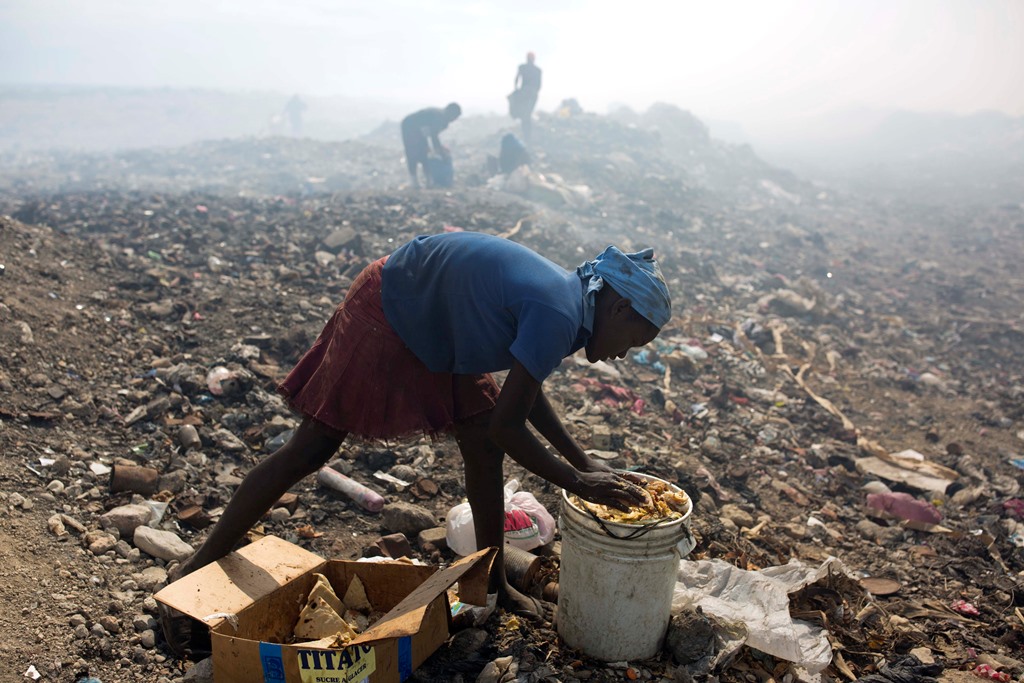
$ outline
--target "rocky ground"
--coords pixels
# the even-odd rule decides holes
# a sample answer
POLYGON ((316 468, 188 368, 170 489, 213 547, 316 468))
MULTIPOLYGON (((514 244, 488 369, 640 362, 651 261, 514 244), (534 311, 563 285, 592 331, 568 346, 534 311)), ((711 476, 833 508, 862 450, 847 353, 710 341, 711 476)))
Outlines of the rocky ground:
MULTIPOLYGON (((694 498, 692 560, 721 560, 751 573, 797 560, 814 569, 834 556, 833 572, 790 596, 789 613, 823 631, 834 652, 824 680, 854 680, 877 672, 954 680, 970 671, 1022 676, 1024 503, 1019 497, 1024 467, 1024 319, 1020 299, 1024 204, 933 207, 838 194, 763 164, 749 149, 722 145, 685 112, 656 108, 640 116, 544 118, 537 126, 535 173, 516 184, 490 179, 484 165, 503 131, 484 123, 452 132, 460 179, 451 191, 399 189, 404 173, 391 131, 348 144, 271 139, 209 143, 170 151, 6 158, 0 172, 0 572, 0 680, 20 680, 31 666, 46 680, 70 681, 83 669, 103 681, 172 681, 199 674, 166 649, 152 600, 182 542, 197 547, 246 472, 296 424, 273 388, 308 346, 361 267, 417 234, 464 229, 505 235, 570 268, 614 242, 625 249, 654 245, 675 295, 675 317, 651 347, 611 366, 569 358, 544 386, 580 442, 614 463, 675 481, 694 498), (111 476, 128 465, 150 468, 156 480, 117 492, 111 476), (906 669, 910 652, 928 668, 906 669), (231 381, 210 376, 223 366, 231 381)), ((561 645, 553 629, 498 613, 481 628, 463 631, 414 674, 415 680, 653 680, 788 681, 812 677, 788 660, 727 637, 736 629, 724 620, 688 611, 676 619, 674 644, 652 660, 605 664, 561 645)), ((446 564, 456 556, 442 545, 418 542, 419 528, 438 525, 465 494, 453 441, 346 444, 335 466, 397 503, 415 504, 428 512, 418 527, 366 512, 344 497, 305 479, 251 534, 275 534, 325 557, 352 558, 377 553, 380 536, 404 530, 418 560, 446 564)), ((505 470, 555 514, 559 492, 509 461, 505 470)), ((557 581, 559 540, 544 549, 534 593, 557 581)))

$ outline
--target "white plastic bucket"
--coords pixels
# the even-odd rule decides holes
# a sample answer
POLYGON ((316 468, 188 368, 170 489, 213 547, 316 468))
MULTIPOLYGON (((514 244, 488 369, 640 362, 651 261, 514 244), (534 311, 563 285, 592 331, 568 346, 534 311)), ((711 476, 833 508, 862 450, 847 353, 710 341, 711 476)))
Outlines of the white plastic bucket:
MULTIPOLYGON (((559 522, 562 538, 561 564, 559 578, 557 631, 567 645, 603 661, 641 660, 651 658, 659 652, 670 621, 670 610, 680 559, 687 556, 695 545, 687 525, 692 506, 679 518, 664 521, 638 534, 639 525, 596 521, 590 514, 571 503, 567 492, 563 491, 559 522)), ((649 480, 659 480, 651 475, 639 475, 649 480)))

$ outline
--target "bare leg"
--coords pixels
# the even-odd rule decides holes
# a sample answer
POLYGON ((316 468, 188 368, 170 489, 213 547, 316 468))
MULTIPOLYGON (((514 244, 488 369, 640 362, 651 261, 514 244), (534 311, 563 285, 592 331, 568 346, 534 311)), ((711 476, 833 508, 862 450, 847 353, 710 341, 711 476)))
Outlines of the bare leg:
POLYGON ((409 158, 407 161, 407 166, 411 181, 411 187, 419 190, 420 186, 417 175, 418 171, 419 161, 409 158))
POLYGON ((250 471, 231 498, 225 511, 200 549, 174 572, 176 579, 219 559, 231 551, 235 545, 281 496, 300 480, 319 469, 336 451, 343 441, 328 433, 309 418, 303 420, 289 441, 250 471))
MULTIPOLYGON (((305 418, 288 442, 256 466, 245 478, 230 500, 225 511, 200 549, 191 558, 170 570, 169 579, 174 581, 215 561, 227 554, 261 516, 292 486, 321 467, 337 450, 344 438, 329 434, 314 421, 305 418)), ((165 638, 171 649, 181 658, 196 659, 208 656, 210 649, 209 632, 202 624, 175 610, 161 605, 160 618, 165 638)))
POLYGON ((498 602, 508 610, 542 617, 543 606, 540 601, 523 594, 508 583, 504 562, 504 513, 503 474, 502 463, 505 453, 487 437, 487 423, 491 413, 487 413, 457 424, 455 428, 455 435, 464 462, 465 484, 468 499, 472 510, 477 548, 494 547, 499 548, 494 570, 491 574, 489 592, 498 592, 498 602))

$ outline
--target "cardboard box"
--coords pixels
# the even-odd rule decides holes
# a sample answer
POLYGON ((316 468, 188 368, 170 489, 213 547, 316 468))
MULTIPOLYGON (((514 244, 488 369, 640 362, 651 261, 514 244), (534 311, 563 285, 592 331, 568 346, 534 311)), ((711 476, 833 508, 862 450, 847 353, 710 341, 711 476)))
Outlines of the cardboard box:
POLYGON ((404 564, 328 560, 276 537, 268 536, 160 590, 155 597, 158 601, 210 625, 215 683, 401 683, 447 639, 452 616, 446 590, 458 581, 460 601, 482 605, 486 602, 487 578, 496 549, 482 550, 444 569, 404 564), (359 577, 375 610, 387 613, 343 650, 287 644, 301 609, 313 585, 315 572, 326 576, 339 595, 343 595, 353 574, 359 577))

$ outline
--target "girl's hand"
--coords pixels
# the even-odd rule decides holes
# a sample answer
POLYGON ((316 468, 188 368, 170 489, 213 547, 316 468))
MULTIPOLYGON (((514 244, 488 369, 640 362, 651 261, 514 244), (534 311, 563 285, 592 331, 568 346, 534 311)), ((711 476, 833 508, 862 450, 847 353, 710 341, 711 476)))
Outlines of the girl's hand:
POLYGON ((645 504, 649 500, 646 491, 639 485, 612 471, 580 472, 579 476, 580 484, 573 493, 590 502, 611 507, 624 512, 633 507, 645 504))
POLYGON ((580 467, 578 467, 579 471, 593 473, 600 472, 611 473, 631 483, 636 484, 642 487, 647 483, 642 477, 630 472, 621 472, 616 470, 606 463, 602 461, 593 459, 587 456, 586 462, 580 467))

